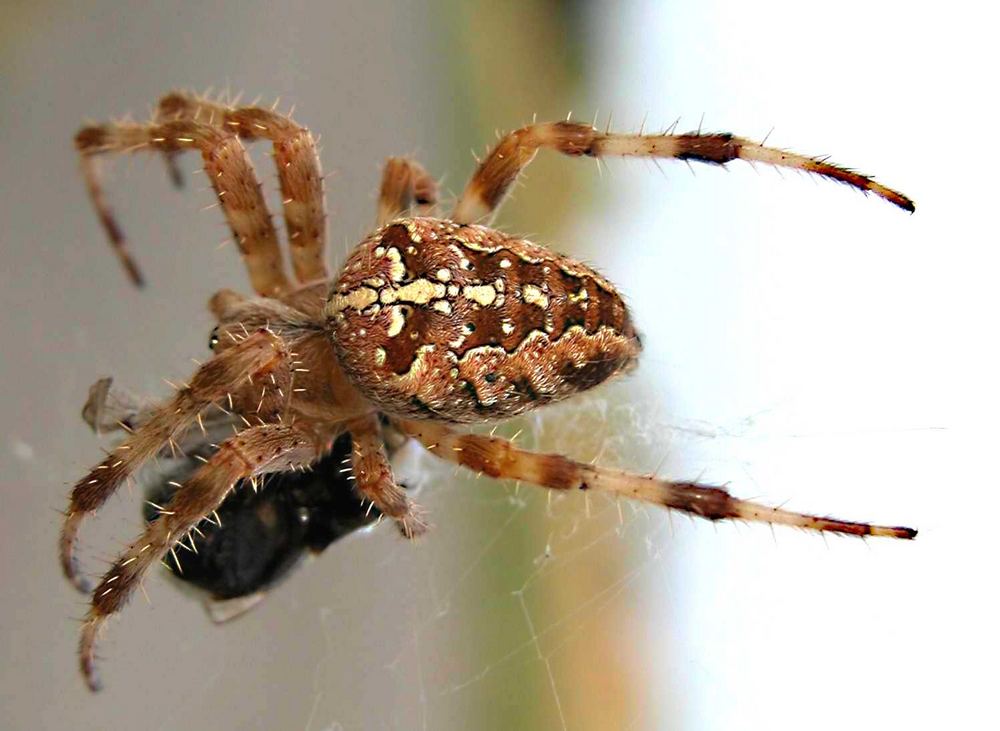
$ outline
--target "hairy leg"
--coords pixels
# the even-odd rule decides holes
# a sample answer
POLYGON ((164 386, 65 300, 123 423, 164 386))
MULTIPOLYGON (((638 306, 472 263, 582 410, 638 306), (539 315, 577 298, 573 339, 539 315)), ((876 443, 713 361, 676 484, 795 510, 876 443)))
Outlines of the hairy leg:
POLYGON ((98 633, 110 616, 120 611, 151 565, 158 561, 207 516, 220 505, 239 480, 310 463, 318 457, 317 446, 309 435, 285 425, 263 425, 247 429, 223 443, 215 454, 181 487, 163 509, 159 518, 149 524, 141 537, 127 547, 94 590, 89 611, 83 624, 79 648, 80 667, 91 690, 98 690, 100 686, 95 672, 95 647, 98 633))
POLYGON ((266 139, 272 142, 275 162, 277 167, 284 215, 295 276, 302 283, 329 278, 325 262, 326 228, 325 195, 317 146, 310 131, 296 123, 287 115, 256 106, 228 106, 184 92, 173 92, 160 99, 156 116, 163 120, 193 120, 231 131, 248 140, 266 139))
POLYGON ((379 196, 376 223, 378 227, 407 214, 415 202, 417 216, 433 215, 438 199, 437 183, 420 164, 407 158, 393 157, 387 160, 384 167, 379 196))
POLYGON ((595 157, 626 156, 694 161, 720 165, 739 159, 810 172, 874 194, 908 211, 914 211, 914 204, 909 198, 876 182, 872 178, 819 159, 772 148, 726 133, 703 133, 644 135, 601 133, 590 125, 565 121, 533 124, 510 133, 503 137, 477 169, 462 195, 451 218, 460 223, 489 222, 516 178, 542 148, 552 149, 566 155, 595 157))
POLYGON ((788 525, 812 530, 866 536, 882 536, 909 539, 917 534, 911 528, 882 526, 803 514, 761 505, 734 497, 720 487, 671 481, 580 463, 558 454, 541 454, 519 449, 508 440, 474 434, 462 434, 436 422, 395 419, 394 423, 405 433, 421 441, 429 451, 439 457, 495 478, 520 480, 540 486, 560 490, 600 490, 714 520, 729 519, 788 525))
MULTIPOLYGON (((289 358, 280 339, 266 331, 259 331, 220 353, 197 370, 190 384, 178 390, 172 398, 150 410, 147 418, 117 447, 74 486, 60 537, 60 556, 64 575, 82 591, 88 591, 87 581, 80 573, 75 555, 75 545, 81 524, 87 515, 98 510, 113 493, 150 458, 166 446, 174 444, 199 418, 204 409, 225 399, 253 397, 256 406, 259 389, 276 388, 270 376, 287 371, 289 358), (258 379, 261 385, 251 385, 248 393, 248 377, 251 383, 258 379)), ((245 412, 254 413, 251 406, 245 412)))
POLYGON ((190 148, 201 151, 205 169, 247 268, 252 285, 257 293, 267 296, 278 295, 290 289, 272 220, 265 203, 255 171, 244 147, 234 132, 191 120, 178 121, 145 124, 113 123, 84 127, 77 134, 75 140, 89 194, 114 249, 135 284, 142 285, 142 277, 129 253, 125 237, 105 199, 99 179, 98 158, 102 154, 152 150, 170 154, 190 148))
POLYGON ((401 532, 409 539, 418 536, 426 531, 427 525, 422 511, 395 481, 385 450, 385 445, 377 415, 371 415, 352 420, 346 426, 353 440, 353 473, 357 490, 362 497, 371 501, 383 514, 395 520, 401 532))

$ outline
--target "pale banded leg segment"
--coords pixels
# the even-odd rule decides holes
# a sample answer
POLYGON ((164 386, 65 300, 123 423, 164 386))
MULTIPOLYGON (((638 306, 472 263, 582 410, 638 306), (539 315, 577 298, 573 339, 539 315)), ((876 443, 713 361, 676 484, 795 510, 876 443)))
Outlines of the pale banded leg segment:
POLYGON ((281 425, 263 425, 247 429, 225 441, 218 450, 191 478, 179 488, 158 518, 150 523, 141 537, 127 547, 93 591, 90 609, 82 627, 79 649, 80 666, 89 688, 96 691, 100 688, 95 669, 95 646, 98 633, 111 615, 120 611, 142 579, 149 567, 160 560, 202 520, 220 505, 239 480, 308 464, 318 457, 316 445, 310 436, 292 427, 281 425))
POLYGON ((352 463, 356 489, 361 497, 371 501, 382 514, 393 519, 404 536, 411 539, 426 532, 427 524, 422 509, 411 500, 396 482, 385 449, 385 445, 377 415, 373 415, 351 420, 345 427, 350 433, 353 441, 352 463))
POLYGON ((495 478, 518 480, 557 490, 598 490, 695 515, 711 520, 731 519, 785 525, 819 531, 864 536, 881 536, 910 539, 917 534, 911 528, 883 526, 809 515, 761 505, 734 497, 722 488, 686 482, 675 482, 581 463, 557 454, 540 454, 520 449, 507 439, 460 433, 436 422, 393 419, 403 432, 421 441, 430 452, 441 458, 495 478))
MULTIPOLYGON (((287 368, 289 358, 280 339, 268 332, 262 331, 251 335, 241 342, 223 351, 199 368, 188 385, 178 390, 173 397, 149 411, 148 416, 126 439, 74 486, 60 537, 60 559, 64 574, 81 591, 88 591, 87 581, 80 573, 75 554, 75 547, 81 524, 87 515, 99 509, 114 492, 147 461, 167 445, 174 445, 191 426, 200 420, 201 412, 213 404, 227 401, 231 394, 247 391, 248 381, 262 383, 252 388, 254 398, 262 388, 274 388, 271 376, 287 368)), ((254 413, 251 405, 245 413, 254 413)))
POLYGON ((564 121, 530 125, 505 135, 477 169, 462 195, 451 218, 459 223, 488 222, 519 174, 543 147, 571 156, 611 157, 622 156, 685 160, 721 165, 738 159, 809 172, 876 195, 908 211, 914 211, 914 204, 909 198, 876 182, 872 178, 826 161, 773 148, 727 133, 702 133, 646 135, 602 133, 590 125, 564 121))
POLYGON ((225 105, 182 92, 173 92, 160 99, 157 114, 162 120, 192 120, 237 133, 241 139, 271 141, 280 184, 284 217, 287 230, 294 274, 301 284, 330 277, 325 264, 326 222, 324 186, 317 146, 310 131, 294 122, 290 117, 265 108, 253 106, 238 107, 225 105))
POLYGON ((194 148, 201 152, 205 169, 247 268, 252 286, 259 295, 276 296, 290 289, 274 227, 249 156, 235 133, 192 120, 179 120, 152 124, 112 123, 85 127, 78 132, 75 139, 90 196, 114 249, 133 281, 138 285, 142 283, 141 274, 128 252, 126 240, 105 199, 99 180, 97 155, 147 150, 171 153, 194 148))
POLYGON ((376 223, 379 227, 410 212, 411 206, 416 205, 416 216, 433 216, 438 199, 438 187, 436 182, 419 163, 407 158, 393 157, 386 161, 380 186, 376 223))

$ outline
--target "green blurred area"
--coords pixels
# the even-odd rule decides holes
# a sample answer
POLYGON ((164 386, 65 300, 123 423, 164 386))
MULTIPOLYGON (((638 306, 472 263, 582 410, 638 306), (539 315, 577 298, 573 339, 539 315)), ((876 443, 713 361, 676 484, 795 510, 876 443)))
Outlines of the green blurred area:
MULTIPOLYGON (((484 665, 518 647, 523 649, 511 672, 498 672, 455 698, 464 705, 470 726, 479 729, 559 728, 567 724, 579 728, 615 728, 623 719, 636 717, 634 672, 630 670, 631 648, 621 648, 615 604, 606 607, 596 620, 585 620, 579 630, 588 641, 568 642, 554 653, 552 637, 531 635, 557 625, 608 587, 625 569, 621 556, 587 554, 587 560, 571 562, 556 580, 527 585, 532 566, 547 559, 538 552, 553 533, 572 534, 582 546, 608 528, 602 520, 583 521, 584 502, 577 499, 556 514, 544 508, 550 496, 536 494, 536 488, 526 487, 532 502, 503 531, 489 556, 477 565, 475 580, 482 598, 512 597, 497 611, 469 611, 474 647, 458 650, 470 656, 471 665, 484 665)), ((469 3, 445 0, 440 16, 448 30, 442 47, 452 54, 442 66, 454 74, 449 82, 437 86, 451 95, 442 101, 444 122, 451 125, 446 148, 454 154, 444 168, 461 171, 467 167, 470 148, 481 159, 500 134, 531 122, 565 118, 587 99, 585 2, 469 3)), ((527 235, 572 256, 575 250, 567 235, 568 224, 591 206, 594 171, 587 161, 570 160, 543 150, 522 177, 495 223, 508 232, 527 235)), ((506 424, 497 432, 509 437, 522 432, 519 443, 550 450, 566 445, 538 438, 530 417, 506 424)), ((489 536, 511 515, 504 505, 481 514, 464 529, 489 536)), ((585 413, 573 417, 573 433, 607 428, 595 411, 589 421, 585 413)), ((470 484, 456 489, 497 491, 497 487, 458 475, 470 484)), ((575 452, 574 457, 593 458, 601 445, 596 444, 591 454, 575 452)), ((449 179, 454 187, 465 181, 449 179)))

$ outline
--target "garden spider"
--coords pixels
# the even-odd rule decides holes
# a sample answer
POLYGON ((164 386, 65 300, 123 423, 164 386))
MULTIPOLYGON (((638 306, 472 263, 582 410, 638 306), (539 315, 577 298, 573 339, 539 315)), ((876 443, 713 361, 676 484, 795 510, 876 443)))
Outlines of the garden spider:
POLYGON ((74 486, 59 542, 63 573, 83 592, 89 588, 78 570, 74 549, 81 523, 155 454, 182 441, 212 447, 137 540, 128 545, 94 589, 79 646, 80 666, 90 688, 99 688, 94 665, 96 637, 108 618, 120 610, 147 571, 216 511, 236 484, 271 473, 306 469, 327 455, 338 437, 349 433, 355 490, 412 538, 428 528, 423 512, 395 481, 384 447, 383 421, 440 458, 499 479, 512 479, 558 490, 599 490, 711 519, 742 519, 846 534, 913 538, 915 530, 806 515, 735 498, 721 487, 666 480, 577 462, 562 455, 529 452, 500 437, 458 432, 454 425, 497 421, 592 388, 634 366, 642 346, 623 299, 614 286, 588 266, 485 226, 518 176, 542 147, 570 155, 670 158, 722 165, 737 158, 811 172, 875 194, 910 212, 911 200, 851 170, 721 133, 614 134, 569 121, 532 124, 504 136, 477 169, 449 217, 437 218, 437 183, 411 159, 390 158, 383 172, 375 231, 355 247, 337 277, 331 280, 324 261, 325 223, 323 181, 313 135, 288 117, 260 107, 233 107, 181 92, 164 96, 151 123, 109 123, 84 127, 75 136, 88 191, 117 255, 136 284, 142 280, 102 192, 96 167, 101 154, 146 150, 163 152, 170 163, 182 150, 198 150, 247 269, 256 298, 220 290, 209 302, 218 323, 212 342, 214 353, 174 395, 152 406, 115 449, 74 486), (276 232, 242 140, 270 140, 278 171, 294 279, 286 274, 276 232), (211 437, 221 427, 235 431, 226 439, 211 437))

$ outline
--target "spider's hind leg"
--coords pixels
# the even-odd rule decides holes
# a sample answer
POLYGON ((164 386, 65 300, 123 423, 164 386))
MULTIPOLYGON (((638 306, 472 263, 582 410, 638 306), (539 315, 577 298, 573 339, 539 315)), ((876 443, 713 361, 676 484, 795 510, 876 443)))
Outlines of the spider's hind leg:
POLYGON ((151 565, 158 561, 219 505, 239 480, 310 463, 318 457, 317 445, 309 435, 289 426, 268 424, 247 429, 224 442, 213 456, 187 481, 178 489, 174 496, 163 508, 159 517, 148 525, 143 535, 125 550, 93 591, 91 606, 82 628, 79 650, 80 667, 91 690, 100 689, 95 669, 95 647, 98 633, 110 617, 121 610, 151 565))

